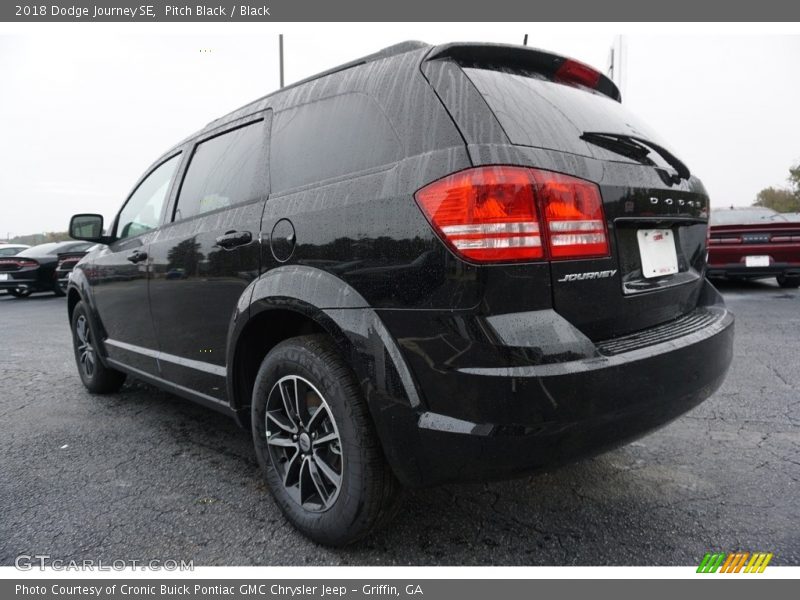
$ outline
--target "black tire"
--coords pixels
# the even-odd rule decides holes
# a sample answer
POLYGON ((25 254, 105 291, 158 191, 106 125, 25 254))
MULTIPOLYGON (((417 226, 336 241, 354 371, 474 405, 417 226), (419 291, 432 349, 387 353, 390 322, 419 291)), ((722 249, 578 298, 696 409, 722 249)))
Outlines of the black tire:
POLYGON ((306 536, 318 543, 334 546, 346 545, 364 537, 389 520, 398 504, 400 486, 386 462, 367 407, 355 377, 330 340, 323 335, 308 335, 287 340, 275 346, 262 362, 255 383, 252 400, 251 421, 256 454, 276 503, 290 522, 306 536), (288 398, 296 390, 296 396, 304 399, 302 403, 282 402, 279 385, 283 386, 288 398), (268 443, 267 417, 268 403, 270 415, 270 443, 268 443), (336 489, 336 474, 340 484, 336 489))
POLYGON ((62 297, 66 295, 66 291, 62 288, 61 284, 57 281, 54 284, 53 291, 56 297, 62 297))
POLYGON ((800 287, 800 276, 794 276, 780 275, 776 278, 780 287, 785 288, 796 288, 800 287))
POLYGON ((32 293, 28 290, 8 289, 8 293, 16 298, 23 298, 27 297, 32 293))
POLYGON ((95 333, 92 328, 85 304, 81 301, 75 307, 72 315, 71 326, 76 364, 80 378, 89 392, 97 394, 104 394, 116 392, 120 389, 126 378, 126 374, 104 366, 98 355, 95 333))

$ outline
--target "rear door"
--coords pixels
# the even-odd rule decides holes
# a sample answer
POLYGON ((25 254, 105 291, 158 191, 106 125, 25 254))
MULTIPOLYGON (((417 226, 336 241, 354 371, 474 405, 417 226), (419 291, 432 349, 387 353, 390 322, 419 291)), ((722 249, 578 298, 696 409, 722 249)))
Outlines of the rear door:
MULTIPOLYGON (((496 119, 507 141, 507 148, 471 146, 474 163, 510 163, 563 173, 595 182, 600 188, 611 251, 607 257, 576 259, 565 256, 551 259, 553 307, 593 340, 606 339, 659 324, 690 312, 697 306, 705 269, 708 198, 700 180, 687 174, 684 166, 657 135, 613 98, 581 85, 556 81, 552 75, 519 65, 484 64, 474 60, 461 66, 467 80, 457 84, 477 92, 496 119)), ((490 125, 483 125, 482 131, 491 131, 490 125)))
POLYGON ((153 264, 150 286, 150 304, 160 349, 159 359, 162 377, 216 401, 225 400, 226 344, 228 329, 237 312, 237 304, 248 286, 259 274, 260 221, 268 191, 268 143, 271 112, 264 112, 221 126, 194 141, 190 157, 180 175, 181 183, 164 225, 149 245, 153 264))
POLYGON ((137 186, 119 213, 114 226, 115 241, 102 249, 93 257, 91 265, 85 271, 90 280, 95 303, 108 339, 105 343, 109 358, 152 375, 159 373, 156 358, 158 346, 151 320, 148 299, 149 242, 161 221, 180 158, 180 154, 174 154, 153 168, 137 186))

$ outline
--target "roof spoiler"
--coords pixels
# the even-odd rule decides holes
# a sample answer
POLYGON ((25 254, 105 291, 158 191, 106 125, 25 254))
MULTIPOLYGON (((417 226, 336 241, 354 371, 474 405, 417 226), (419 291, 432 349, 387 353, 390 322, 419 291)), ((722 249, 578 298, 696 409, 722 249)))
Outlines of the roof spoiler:
POLYGON ((606 76, 592 67, 572 59, 537 49, 517 45, 476 43, 450 43, 437 46, 427 55, 426 60, 451 59, 464 66, 482 67, 491 66, 513 67, 533 71, 546 76, 557 82, 585 87, 594 90, 621 103, 621 94, 617 86, 606 76))

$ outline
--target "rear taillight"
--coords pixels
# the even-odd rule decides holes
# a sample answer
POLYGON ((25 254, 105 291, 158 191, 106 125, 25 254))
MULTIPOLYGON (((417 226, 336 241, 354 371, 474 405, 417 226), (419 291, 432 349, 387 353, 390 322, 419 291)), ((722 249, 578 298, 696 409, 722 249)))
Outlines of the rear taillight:
POLYGON ((550 257, 556 259, 595 257, 608 256, 609 250, 601 197, 598 187, 594 183, 558 174, 538 171, 535 176, 541 180, 537 182, 536 195, 543 208, 543 214, 547 224, 550 257))
POLYGON ((565 259, 608 256, 609 252, 607 231, 599 188, 591 182, 556 173, 523 167, 489 166, 465 170, 436 181, 420 189, 415 195, 416 201, 436 232, 458 255, 476 262, 528 261, 542 258, 565 259))
POLYGON ((710 239, 710 244, 714 245, 721 244, 738 244, 742 243, 742 238, 738 236, 731 236, 727 237, 715 237, 710 239))
POLYGON ((24 268, 35 267, 40 264, 36 261, 31 259, 13 258, 8 258, 4 259, 0 259, 0 265, 6 265, 15 266, 18 268, 24 268))
POLYGON ((776 243, 795 243, 800 242, 800 236, 794 235, 791 236, 785 235, 781 236, 772 236, 770 239, 771 242, 776 243))
POLYGON ((497 166, 465 170, 431 183, 417 192, 415 197, 421 209, 435 229, 458 255, 480 262, 529 260, 543 257, 542 243, 533 191, 533 177, 527 168, 497 166))

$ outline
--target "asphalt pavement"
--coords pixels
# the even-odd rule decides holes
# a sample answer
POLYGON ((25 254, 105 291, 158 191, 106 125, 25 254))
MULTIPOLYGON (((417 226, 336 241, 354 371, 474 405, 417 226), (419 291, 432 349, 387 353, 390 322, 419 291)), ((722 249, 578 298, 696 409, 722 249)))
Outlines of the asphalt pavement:
POLYGON ((351 548, 334 550, 315 545, 296 533, 274 506, 258 469, 248 433, 214 412, 132 380, 119 393, 104 397, 88 395, 78 379, 71 349, 65 299, 42 294, 23 299, 0 296, 0 565, 12 564, 18 554, 47 554, 60 560, 192 560, 197 565, 697 565, 706 551, 773 551, 773 564, 800 566, 800 292, 778 288, 773 281, 719 285, 737 319, 734 363, 723 387, 708 401, 663 429, 621 449, 553 471, 511 482, 452 486, 408 492, 399 516, 387 529, 351 548))

